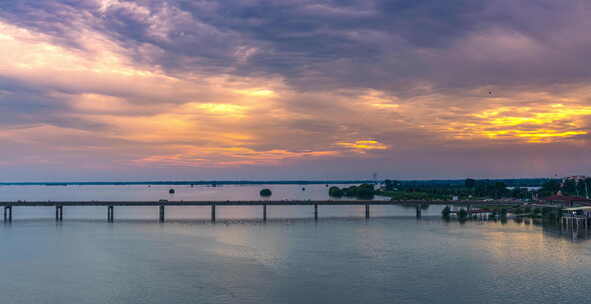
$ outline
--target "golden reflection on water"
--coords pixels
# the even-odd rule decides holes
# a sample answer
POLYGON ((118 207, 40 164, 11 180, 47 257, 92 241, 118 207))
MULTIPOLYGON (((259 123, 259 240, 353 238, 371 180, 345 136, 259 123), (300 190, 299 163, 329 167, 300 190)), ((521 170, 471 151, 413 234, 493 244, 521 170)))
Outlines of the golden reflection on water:
POLYGON ((591 256, 581 256, 580 251, 586 244, 589 237, 588 230, 580 230, 564 229, 551 223, 534 222, 529 219, 516 221, 510 220, 504 223, 490 221, 480 225, 468 224, 458 229, 467 229, 470 236, 470 245, 483 255, 487 255, 490 261, 487 265, 490 272, 528 271, 522 268, 524 264, 535 264, 541 267, 547 267, 549 262, 561 269, 574 270, 579 263, 591 263, 591 256))

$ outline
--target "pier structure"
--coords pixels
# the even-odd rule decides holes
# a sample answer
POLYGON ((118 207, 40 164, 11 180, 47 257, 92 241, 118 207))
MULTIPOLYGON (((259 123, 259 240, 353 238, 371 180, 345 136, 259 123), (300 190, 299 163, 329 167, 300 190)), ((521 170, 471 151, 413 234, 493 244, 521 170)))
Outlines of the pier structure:
POLYGON ((562 209, 562 214, 560 218, 560 222, 561 226, 566 227, 570 227, 578 229, 580 228, 587 229, 591 220, 591 206, 582 206, 578 207, 574 207, 562 209))
POLYGON ((4 222, 11 222, 13 207, 55 207, 55 219, 59 222, 63 221, 64 207, 102 206, 107 207, 107 222, 114 222, 115 207, 157 207, 158 211, 158 218, 159 222, 165 222, 165 211, 166 207, 178 206, 207 206, 211 208, 211 221, 216 223, 216 209, 219 205, 220 207, 243 206, 262 206, 262 220, 267 222, 268 216, 268 206, 309 206, 313 209, 314 219, 318 221, 319 215, 319 206, 358 206, 364 208, 364 217, 369 220, 371 216, 370 209, 371 205, 386 206, 386 205, 397 206, 415 207, 417 219, 423 216, 421 206, 426 205, 468 206, 469 211, 471 205, 492 205, 497 206, 502 205, 511 206, 515 206, 516 202, 496 201, 485 202, 479 201, 445 201, 441 200, 431 201, 425 201, 421 200, 413 201, 361 200, 285 200, 272 201, 270 200, 253 201, 174 201, 162 200, 158 201, 62 201, 58 202, 46 201, 34 201, 0 202, 0 208, 4 207, 4 222))

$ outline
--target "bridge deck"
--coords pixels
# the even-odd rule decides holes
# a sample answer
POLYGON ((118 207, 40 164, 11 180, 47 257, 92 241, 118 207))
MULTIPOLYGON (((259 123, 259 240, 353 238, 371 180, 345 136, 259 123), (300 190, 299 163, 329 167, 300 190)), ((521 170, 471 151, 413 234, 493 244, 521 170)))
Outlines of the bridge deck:
POLYGON ((365 206, 365 218, 369 219, 370 215, 370 206, 375 205, 403 205, 416 207, 417 218, 421 217, 422 212, 420 206, 426 204, 467 206, 470 211, 470 205, 495 207, 502 206, 512 206, 520 204, 516 202, 498 201, 398 201, 372 200, 277 200, 273 201, 269 200, 233 201, 170 201, 163 200, 159 201, 31 201, 9 202, 0 202, 0 207, 4 208, 4 222, 12 222, 12 211, 13 207, 54 207, 56 221, 62 221, 64 207, 69 206, 103 206, 107 207, 107 219, 110 223, 114 221, 114 206, 146 206, 159 207, 159 222, 165 222, 165 206, 209 206, 211 209, 211 221, 216 222, 216 208, 219 206, 262 206, 263 212, 263 221, 267 221, 267 206, 314 206, 314 218, 318 220, 318 206, 342 206, 346 205, 365 206))
POLYGON ((425 204, 432 205, 445 205, 464 206, 468 205, 489 206, 495 206, 502 205, 509 206, 522 204, 520 202, 502 201, 445 201, 441 200, 425 201, 416 201, 408 200, 404 201, 374 200, 270 200, 266 201, 262 200, 251 200, 247 201, 28 201, 6 202, 0 202, 0 206, 29 207, 45 207, 68 206, 214 206, 261 206, 265 205, 288 206, 295 206, 332 205, 336 206, 351 205, 357 205, 361 206, 368 205, 421 205, 425 204))

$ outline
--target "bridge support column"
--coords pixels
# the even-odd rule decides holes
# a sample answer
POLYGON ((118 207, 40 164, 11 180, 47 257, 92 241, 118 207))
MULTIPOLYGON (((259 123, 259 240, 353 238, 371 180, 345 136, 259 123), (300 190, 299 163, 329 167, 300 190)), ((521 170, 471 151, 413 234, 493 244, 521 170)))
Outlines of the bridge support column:
POLYGON ((110 205, 112 206, 108 206, 107 213, 107 218, 108 222, 114 222, 114 206, 110 205))
POLYGON ((314 219, 317 220, 318 220, 318 204, 314 204, 314 219))
POLYGON ((265 203, 263 206, 263 221, 265 221, 266 223, 267 219, 267 206, 265 203))
POLYGON ((12 220, 12 206, 5 206, 4 209, 4 221, 7 222, 11 222, 12 220))
POLYGON ((211 206, 211 219, 212 223, 215 223, 216 221, 216 206, 217 205, 213 204, 211 206))
POLYGON ((159 222, 164 222, 165 220, 165 207, 166 206, 162 205, 160 206, 159 207, 159 222))
POLYGON ((365 206, 365 218, 368 219, 370 218, 370 206, 371 205, 367 204, 365 206))
POLYGON ((55 215, 56 217, 56 221, 63 221, 63 206, 58 205, 57 207, 56 205, 56 211, 55 215))
POLYGON ((416 218, 418 219, 422 217, 422 211, 420 206, 418 204, 416 207, 416 218))

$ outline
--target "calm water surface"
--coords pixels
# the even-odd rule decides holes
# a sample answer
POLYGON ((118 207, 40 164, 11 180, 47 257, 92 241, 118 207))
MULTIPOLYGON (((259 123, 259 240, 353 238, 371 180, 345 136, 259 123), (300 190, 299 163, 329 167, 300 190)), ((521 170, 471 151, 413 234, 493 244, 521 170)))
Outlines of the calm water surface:
MULTIPOLYGON (((300 207, 269 207, 271 220, 266 223, 259 222, 260 208, 222 208, 222 219, 213 225, 207 221, 208 208, 170 208, 167 224, 156 223, 156 208, 116 208, 116 223, 105 223, 106 209, 72 208, 64 209, 64 222, 55 224, 51 208, 15 208, 15 220, 10 224, 0 224, 0 303, 408 303, 585 303, 589 301, 591 286, 591 243, 581 234, 575 242, 570 233, 525 222, 470 222, 463 224, 441 221, 438 216, 439 210, 431 206, 422 220, 414 219, 414 210, 397 207, 372 208, 373 219, 362 219, 363 211, 353 207, 327 207, 319 209, 323 218, 316 222, 309 218, 313 211, 300 207)), ((18 190, 3 188, 0 192, 2 199, 37 199, 42 190, 29 191, 26 198, 13 197, 18 190)), ((63 190, 77 199, 90 199, 88 195, 60 188, 51 200, 63 199, 63 190)), ((116 195, 109 190, 91 190, 93 194, 116 195)))

